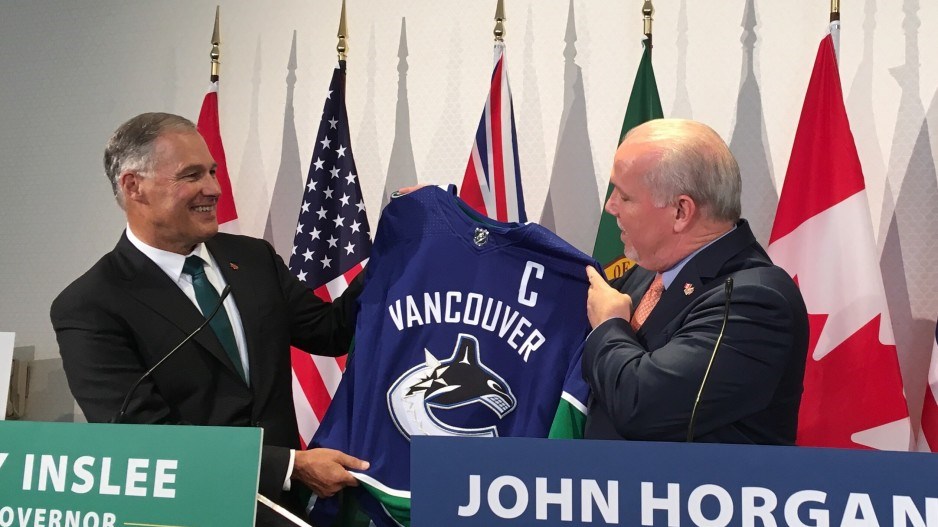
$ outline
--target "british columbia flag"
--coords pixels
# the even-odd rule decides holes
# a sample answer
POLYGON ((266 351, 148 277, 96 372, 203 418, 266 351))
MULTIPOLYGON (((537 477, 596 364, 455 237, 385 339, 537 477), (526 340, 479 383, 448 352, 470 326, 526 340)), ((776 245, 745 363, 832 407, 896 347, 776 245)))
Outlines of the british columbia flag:
MULTIPOLYGON (((371 248, 370 231, 355 164, 352 154, 345 102, 346 69, 344 61, 340 61, 333 74, 317 135, 297 224, 289 267, 294 274, 326 302, 338 297, 363 268, 369 257, 371 248)), ((325 357, 307 354, 295 348, 291 350, 293 374, 293 395, 301 439, 305 449, 323 417, 345 369, 345 357, 325 357)))
POLYGON ((491 80, 490 90, 476 134, 460 191, 459 196, 477 211, 498 221, 527 222, 524 204, 517 146, 517 140, 512 101, 507 71, 504 42, 496 42, 494 56, 495 65, 491 80))

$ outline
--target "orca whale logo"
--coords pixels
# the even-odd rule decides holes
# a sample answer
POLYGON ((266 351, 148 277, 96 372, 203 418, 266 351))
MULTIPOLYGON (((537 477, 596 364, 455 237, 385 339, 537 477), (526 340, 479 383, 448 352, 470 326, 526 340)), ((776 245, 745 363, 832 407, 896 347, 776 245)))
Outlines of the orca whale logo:
POLYGON ((498 437, 495 425, 476 428, 466 428, 445 423, 433 413, 433 409, 446 409, 475 404, 481 404, 488 408, 500 419, 516 408, 517 402, 508 384, 497 374, 481 362, 478 341, 473 335, 459 334, 453 354, 448 360, 439 361, 425 348, 425 362, 414 367, 407 371, 393 383, 387 394, 389 412, 400 432, 408 439, 414 435, 481 437, 498 437))

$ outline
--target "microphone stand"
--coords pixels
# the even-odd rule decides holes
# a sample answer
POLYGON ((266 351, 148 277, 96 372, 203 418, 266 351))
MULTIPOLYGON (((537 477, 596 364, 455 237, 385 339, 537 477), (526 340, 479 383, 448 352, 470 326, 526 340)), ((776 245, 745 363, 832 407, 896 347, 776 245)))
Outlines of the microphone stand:
POLYGON ((710 359, 702 379, 692 410, 688 426, 686 442, 693 442, 693 433, 697 410, 717 352, 722 342, 724 333, 728 320, 731 297, 733 286, 733 277, 728 277, 725 283, 725 290, 726 298, 721 329, 718 335, 714 348, 711 353, 710 359))
POLYGON ((118 424, 122 422, 131 398, 141 382, 147 378, 162 364, 179 349, 207 326, 220 309, 231 290, 231 285, 226 285, 221 294, 219 300, 214 308, 204 322, 199 326, 153 366, 142 375, 132 386, 125 397, 118 413, 112 418, 111 423, 118 424))

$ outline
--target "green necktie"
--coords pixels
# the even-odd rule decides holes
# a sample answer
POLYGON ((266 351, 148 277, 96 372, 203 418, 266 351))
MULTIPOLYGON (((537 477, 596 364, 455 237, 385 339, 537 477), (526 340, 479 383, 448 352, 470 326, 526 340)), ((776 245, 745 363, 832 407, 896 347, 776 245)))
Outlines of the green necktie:
MULTIPOLYGON (((194 255, 186 258, 182 272, 191 276, 197 301, 204 316, 208 316, 218 303, 220 298, 217 291, 205 275, 203 259, 194 255)), ((231 324, 224 306, 221 305, 215 317, 208 323, 231 360, 236 370, 244 380, 248 383, 243 367, 231 324)))

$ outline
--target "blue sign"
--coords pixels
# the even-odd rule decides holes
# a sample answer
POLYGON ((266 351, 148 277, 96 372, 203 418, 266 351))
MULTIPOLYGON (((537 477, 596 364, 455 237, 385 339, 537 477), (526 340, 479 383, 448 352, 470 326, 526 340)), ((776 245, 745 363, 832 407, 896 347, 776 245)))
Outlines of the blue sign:
POLYGON ((570 525, 814 527, 843 526, 938 527, 938 456, 931 454, 767 446, 603 441, 578 441, 514 438, 485 439, 414 436, 412 447, 412 527, 530 525, 549 527, 570 525))

